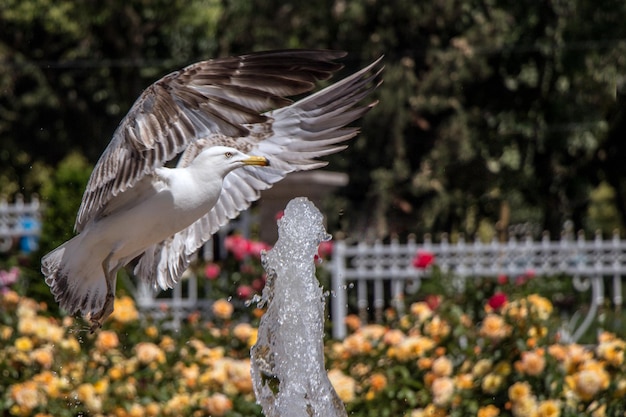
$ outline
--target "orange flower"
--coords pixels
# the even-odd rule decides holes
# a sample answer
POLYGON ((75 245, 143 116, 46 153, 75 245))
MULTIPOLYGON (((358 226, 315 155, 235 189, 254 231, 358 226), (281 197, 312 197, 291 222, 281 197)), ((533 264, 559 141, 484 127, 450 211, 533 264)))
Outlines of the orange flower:
POLYGON ((527 352, 522 352, 520 361, 517 361, 515 365, 517 370, 522 373, 533 376, 538 376, 544 371, 546 363, 545 359, 542 354, 537 351, 531 351, 527 352))
POLYGON ((370 376, 369 381, 372 390, 376 392, 382 391, 387 385, 387 379, 385 375, 381 373, 375 373, 370 376))
POLYGON ((459 374, 454 377, 455 384, 458 389, 472 389, 474 385, 474 381, 472 375, 468 373, 462 373, 464 374, 459 374))
POLYGON ((531 393, 531 389, 530 385, 526 382, 517 382, 509 387, 508 392, 509 399, 514 402, 520 401, 524 398, 528 397, 531 393))
POLYGON ((46 399, 42 392, 37 389, 37 384, 33 381, 25 381, 27 382, 11 385, 10 392, 11 397, 19 409, 20 415, 30 415, 30 411, 39 406, 46 406, 46 399))
POLYGON ((547 400, 540 403, 537 410, 537 417, 559 417, 561 413, 561 409, 559 403, 553 400, 547 400))
POLYGON ((397 345, 406 337, 402 331, 397 329, 392 329, 387 331, 383 337, 383 342, 388 345, 393 346, 397 345))
POLYGON ((491 404, 486 406, 480 407, 477 413, 477 417, 495 417, 499 416, 500 412, 499 408, 491 404))
POLYGON ((357 329, 361 327, 361 322, 360 318, 356 315, 354 314, 350 314, 352 315, 348 315, 345 319, 346 326, 352 331, 356 331, 357 329))
POLYGON ((147 342, 142 342, 137 344, 135 348, 136 356, 139 362, 143 364, 160 363, 164 363, 166 358, 163 350, 153 343, 147 342))
POLYGON ((482 323, 481 327, 479 331, 480 335, 488 338, 494 340, 499 340, 504 338, 508 336, 511 331, 511 327, 505 323, 504 319, 500 315, 490 314, 485 317, 482 323))
POLYGON ((214 302, 212 308, 213 313, 217 318, 221 319, 226 320, 230 319, 234 311, 234 307, 231 303, 224 299, 219 299, 214 302))
POLYGON ((132 298, 127 296, 123 296, 123 297, 115 299, 114 306, 114 310, 112 314, 111 313, 111 318, 116 321, 123 324, 131 322, 138 320, 139 315, 134 302, 132 298))
POLYGON ((432 369, 433 373, 440 377, 445 376, 451 376, 453 369, 453 365, 451 360, 444 356, 441 356, 433 361, 432 365, 432 369))
POLYGON ((225 394, 217 393, 212 395, 201 400, 201 404, 202 408, 206 410, 210 415, 218 417, 223 416, 229 411, 233 408, 232 402, 225 394))
POLYGON ((39 348, 32 351, 30 357, 36 362, 44 369, 48 369, 52 366, 53 360, 52 348, 48 346, 48 347, 39 348))
POLYGON ((95 342, 95 347, 101 352, 106 352, 110 350, 118 347, 119 343, 119 339, 117 333, 110 331, 104 330, 99 332, 95 342))

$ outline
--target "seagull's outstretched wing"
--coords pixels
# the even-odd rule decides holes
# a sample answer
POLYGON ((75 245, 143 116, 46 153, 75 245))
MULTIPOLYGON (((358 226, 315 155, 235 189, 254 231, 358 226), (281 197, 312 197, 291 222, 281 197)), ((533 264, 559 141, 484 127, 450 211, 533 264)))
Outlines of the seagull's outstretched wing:
POLYGON ((250 132, 249 136, 235 140, 218 135, 211 135, 200 140, 183 154, 179 163, 187 165, 203 147, 217 144, 237 147, 250 154, 265 156, 270 160, 270 166, 260 169, 245 167, 233 171, 225 177, 222 192, 217 203, 211 211, 190 226, 165 241, 146 249, 135 268, 135 274, 164 289, 173 287, 188 266, 193 255, 217 230, 259 198, 261 190, 267 189, 286 176, 289 172, 314 169, 328 164, 315 158, 343 150, 346 146, 344 142, 354 137, 359 132, 356 127, 345 126, 359 118, 377 103, 358 104, 381 83, 380 74, 382 70, 379 59, 366 68, 316 93, 288 106, 264 113, 268 120, 261 123, 246 125, 250 132))
POLYGON ((245 125, 264 123, 267 119, 262 113, 292 103, 284 97, 311 91, 316 80, 326 79, 343 66, 332 61, 346 55, 342 52, 322 50, 286 50, 255 53, 236 57, 218 59, 196 63, 164 77, 147 88, 134 104, 115 132, 111 141, 93 170, 85 191, 76 219, 75 230, 80 233, 87 223, 97 217, 111 199, 134 185, 142 178, 178 155, 191 143, 200 138, 215 135, 227 137, 245 137, 249 133, 245 125))

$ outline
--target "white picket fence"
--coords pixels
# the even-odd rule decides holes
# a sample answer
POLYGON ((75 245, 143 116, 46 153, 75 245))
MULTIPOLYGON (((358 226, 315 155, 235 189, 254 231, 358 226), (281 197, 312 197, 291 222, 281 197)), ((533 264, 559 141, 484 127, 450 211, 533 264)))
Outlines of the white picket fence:
MULTIPOLYGON (((503 274, 512 277, 532 272, 539 277, 561 274, 571 279, 575 290, 581 292, 589 292, 589 308, 585 315, 578 311, 562 328, 562 341, 577 341, 589 328, 601 307, 607 300, 618 310, 623 305, 622 280, 626 273, 626 240, 621 240, 618 233, 606 240, 599 234, 589 241, 582 233, 576 236, 564 232, 560 240, 551 241, 547 235, 537 241, 530 238, 520 240, 512 239, 505 243, 494 241, 485 244, 480 241, 466 242, 462 236, 453 244, 444 233, 437 244, 429 236, 425 236, 424 243, 417 244, 415 238, 410 238, 405 244, 393 239, 388 245, 380 242, 350 244, 343 240, 335 241, 331 262, 325 264, 331 273, 331 314, 333 337, 340 339, 346 336, 345 318, 349 309, 354 307, 364 318, 372 311, 376 320, 382 318, 384 308, 391 306, 403 313, 405 294, 418 292, 422 279, 431 277, 432 268, 418 269, 411 262, 419 250, 432 252, 438 269, 454 276, 456 289, 462 292, 467 279, 498 276, 503 274), (356 306, 348 306, 348 300, 356 297, 356 306)), ((33 250, 41 230, 41 204, 35 195, 27 204, 19 194, 12 204, 0 198, 0 252, 7 252, 19 246, 20 250, 33 250)), ((177 327, 186 314, 198 308, 207 309, 212 302, 197 293, 196 278, 190 275, 184 292, 179 284, 173 291, 170 299, 157 298, 153 291, 140 284, 134 290, 138 305, 145 312, 157 313, 165 307, 174 318, 173 326, 177 327)), ((218 245, 223 246, 223 238, 231 227, 246 231, 250 229, 251 216, 248 212, 217 235, 218 245)), ((205 258, 211 258, 212 247, 205 251, 205 258)))
POLYGON ((0 199, 0 253, 4 253, 9 251, 19 245, 20 250, 29 252, 35 249, 41 226, 41 206, 37 197, 33 196, 27 204, 21 195, 16 195, 13 203, 9 203, 5 198, 0 199))
POLYGON ((341 240, 335 242, 330 268, 332 276, 331 316, 333 327, 333 337, 341 339, 346 335, 345 319, 348 309, 348 293, 356 290, 356 308, 364 317, 370 310, 370 299, 376 317, 381 317, 385 306, 390 305, 402 312, 405 293, 413 293, 418 290, 422 279, 429 277, 432 269, 428 268, 423 270, 413 267, 412 261, 419 249, 433 253, 437 267, 444 273, 451 273, 456 279, 455 285, 459 291, 463 290, 465 280, 475 277, 497 277, 502 274, 514 277, 532 272, 538 276, 562 274, 571 277, 575 290, 582 292, 590 291, 590 308, 582 321, 580 313, 576 314, 562 327, 561 336, 563 341, 577 341, 591 325, 599 309, 605 302, 605 281, 612 281, 610 300, 618 310, 622 305, 622 277, 626 275, 626 240, 621 240, 618 234, 605 241, 599 233, 593 240, 586 240, 582 233, 576 238, 569 234, 563 234, 560 240, 552 242, 546 234, 539 242, 529 238, 522 240, 512 239, 505 243, 494 241, 485 244, 479 241, 467 242, 462 237, 455 243, 450 242, 447 235, 443 234, 439 243, 434 243, 430 236, 426 236, 423 244, 417 244, 414 238, 403 244, 394 239, 389 245, 378 242, 372 244, 360 243, 351 245, 341 240))

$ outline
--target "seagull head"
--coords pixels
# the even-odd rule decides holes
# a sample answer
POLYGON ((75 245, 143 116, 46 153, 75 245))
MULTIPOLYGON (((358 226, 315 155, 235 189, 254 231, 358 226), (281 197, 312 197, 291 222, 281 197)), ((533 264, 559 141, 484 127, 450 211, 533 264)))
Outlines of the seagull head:
POLYGON ((262 156, 251 156, 244 153, 235 148, 223 146, 212 146, 206 148, 197 156, 193 162, 194 165, 197 164, 217 170, 223 171, 224 175, 233 170, 245 166, 269 166, 269 160, 262 156))

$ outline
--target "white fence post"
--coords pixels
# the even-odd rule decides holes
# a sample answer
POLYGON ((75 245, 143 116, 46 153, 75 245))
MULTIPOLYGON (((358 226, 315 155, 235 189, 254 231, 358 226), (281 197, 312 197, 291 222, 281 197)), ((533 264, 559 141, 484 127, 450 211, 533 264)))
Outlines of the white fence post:
POLYGON ((626 275, 626 240, 621 240, 617 234, 605 241, 598 233, 593 240, 586 240, 581 232, 574 240, 572 233, 563 233, 559 241, 551 241, 545 232, 541 240, 533 241, 529 236, 519 241, 513 238, 504 243, 492 241, 488 245, 476 240, 468 244, 461 234, 456 244, 450 244, 447 234, 442 234, 440 243, 434 244, 427 235, 423 245, 416 245, 413 239, 402 245, 394 238, 387 246, 377 242, 371 245, 362 242, 349 246, 343 241, 337 242, 331 264, 333 295, 332 305, 333 337, 341 339, 346 336, 345 321, 347 313, 348 288, 357 287, 357 310, 361 316, 368 316, 369 302, 368 281, 373 289, 373 305, 376 319, 380 317, 385 305, 395 307, 399 313, 403 311, 404 294, 416 290, 425 271, 414 268, 411 262, 419 249, 431 251, 435 256, 436 263, 442 272, 451 273, 459 280, 453 284, 461 291, 467 279, 474 277, 498 277, 501 273, 512 277, 524 275, 532 271, 536 275, 551 275, 561 273, 571 276, 575 291, 583 292, 590 291, 590 309, 583 319, 576 314, 562 330, 562 341, 576 341, 586 332, 593 321, 599 308, 604 302, 604 279, 612 279, 612 302, 617 310, 622 306, 622 277, 626 275), (391 294, 386 297, 384 293, 387 283, 391 294))

